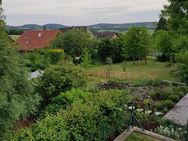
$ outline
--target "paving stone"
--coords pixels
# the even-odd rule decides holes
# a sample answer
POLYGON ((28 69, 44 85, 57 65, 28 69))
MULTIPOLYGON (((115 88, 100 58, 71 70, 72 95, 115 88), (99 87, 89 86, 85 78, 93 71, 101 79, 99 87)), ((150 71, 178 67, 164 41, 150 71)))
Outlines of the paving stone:
POLYGON ((184 126, 186 126, 188 118, 188 94, 180 100, 173 109, 172 109, 163 117, 166 119, 168 119, 177 124, 184 126))

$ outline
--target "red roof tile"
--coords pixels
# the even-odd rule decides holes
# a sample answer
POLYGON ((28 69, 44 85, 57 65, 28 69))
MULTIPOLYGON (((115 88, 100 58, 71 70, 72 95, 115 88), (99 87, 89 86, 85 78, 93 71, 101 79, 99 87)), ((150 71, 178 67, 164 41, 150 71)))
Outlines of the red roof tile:
POLYGON ((24 32, 17 40, 18 45, 19 44, 21 52, 22 51, 32 51, 32 50, 44 48, 49 46, 50 42, 54 40, 56 38, 57 34, 61 32, 60 30, 38 30, 34 31, 28 31, 24 32))

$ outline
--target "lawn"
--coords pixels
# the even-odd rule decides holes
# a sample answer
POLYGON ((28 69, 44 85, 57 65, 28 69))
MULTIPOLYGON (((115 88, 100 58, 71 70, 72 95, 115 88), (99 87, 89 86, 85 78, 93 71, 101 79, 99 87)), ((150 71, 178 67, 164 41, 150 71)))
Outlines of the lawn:
POLYGON ((145 63, 141 61, 136 62, 136 64, 134 64, 131 61, 126 63, 126 71, 123 71, 123 65, 122 63, 118 64, 112 64, 111 67, 112 68, 110 72, 110 74, 107 74, 108 71, 107 68, 110 65, 101 65, 93 67, 89 69, 88 70, 89 75, 98 79, 107 79, 111 78, 120 79, 130 80, 143 79, 150 79, 169 80, 175 80, 175 78, 172 74, 171 72, 175 69, 175 66, 167 67, 167 64, 165 63, 158 62, 154 60, 149 60, 147 64, 143 64, 145 63))
POLYGON ((151 137, 140 133, 134 132, 124 141, 160 141, 162 140, 155 139, 151 137))

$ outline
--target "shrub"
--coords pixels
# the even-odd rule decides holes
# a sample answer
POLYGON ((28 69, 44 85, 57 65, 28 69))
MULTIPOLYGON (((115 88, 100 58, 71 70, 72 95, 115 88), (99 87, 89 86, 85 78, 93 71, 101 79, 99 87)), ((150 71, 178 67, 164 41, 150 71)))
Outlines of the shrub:
POLYGON ((41 50, 36 50, 32 52, 28 53, 25 53, 24 56, 26 66, 30 68, 32 70, 30 71, 42 70, 46 69, 50 64, 57 64, 59 62, 64 60, 64 51, 60 49, 39 49, 41 50))
POLYGON ((157 108, 158 110, 166 112, 170 109, 174 107, 175 103, 173 101, 169 100, 164 100, 160 101, 157 105, 157 108))
POLYGON ((177 55, 178 65, 178 66, 176 70, 176 75, 177 77, 180 81, 185 83, 188 84, 188 51, 181 53, 177 55))
POLYGON ((91 58, 91 54, 90 54, 88 49, 84 49, 82 53, 81 60, 82 58, 82 62, 81 65, 86 68, 91 66, 92 62, 91 58))
MULTIPOLYGON (((126 109, 124 109, 125 104, 126 104, 130 101, 130 97, 128 96, 126 91, 113 90, 111 91, 102 91, 85 100, 85 102, 79 100, 73 102, 69 108, 61 111, 55 115, 49 115, 31 127, 30 129, 32 132, 32 140, 60 140, 65 141, 63 140, 70 141, 89 141, 91 140, 104 141, 108 139, 110 135, 112 135, 117 132, 122 132, 127 125, 128 125, 129 115, 126 109)), ((25 131, 21 131, 16 134, 16 138, 21 136, 24 141, 25 135, 25 131)))
POLYGON ((38 140, 45 141, 49 141, 53 140, 60 141, 67 141, 66 137, 67 133, 65 126, 65 123, 62 117, 62 115, 58 114, 54 116, 49 116, 49 115, 45 118, 43 119, 32 127, 33 128, 27 129, 29 128, 23 129, 21 130, 16 133, 13 138, 14 141, 18 141, 35 140, 40 141, 38 140))
POLYGON ((51 66, 47 69, 45 71, 43 75, 40 79, 38 88, 37 89, 37 90, 42 97, 45 103, 49 103, 52 99, 53 98, 60 94, 61 92, 65 92, 73 88, 83 87, 86 86, 86 81, 87 77, 83 69, 79 67, 69 63, 63 63, 65 64, 60 64, 51 66))
POLYGON ((73 103, 77 101, 85 101, 86 99, 87 98, 92 95, 90 92, 85 92, 79 89, 77 89, 73 88, 73 89, 64 93, 62 93, 56 97, 54 97, 49 105, 45 108, 45 112, 50 113, 55 113, 59 111, 61 109, 65 109, 71 106, 72 104, 73 103))
POLYGON ((166 88, 162 88, 159 92, 162 100, 163 99, 169 99, 167 98, 174 94, 174 92, 172 88, 170 87, 164 87, 166 88))
POLYGON ((179 132, 178 134, 178 130, 177 132, 174 128, 169 127, 165 127, 160 125, 160 126, 155 129, 155 133, 156 132, 161 135, 162 135, 172 138, 176 139, 180 139, 179 136, 180 138, 179 132))

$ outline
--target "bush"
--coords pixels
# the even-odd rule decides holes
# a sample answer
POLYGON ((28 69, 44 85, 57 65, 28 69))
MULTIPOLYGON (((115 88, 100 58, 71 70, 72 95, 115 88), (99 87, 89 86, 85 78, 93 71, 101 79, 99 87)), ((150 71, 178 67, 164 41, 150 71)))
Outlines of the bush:
POLYGON ((43 99, 46 104, 50 102, 54 97, 58 96, 61 92, 65 92, 73 88, 83 87, 86 86, 86 81, 87 77, 83 69, 79 67, 69 63, 63 63, 65 64, 60 64, 51 66, 47 69, 45 71, 43 75, 40 79, 38 88, 37 89, 38 93, 42 96, 43 99))
MULTIPOLYGON (((103 141, 108 140, 109 136, 123 131, 126 127, 128 125, 129 115, 127 111, 124 107, 130 100, 130 98, 125 91, 114 90, 112 91, 102 91, 96 94, 89 98, 84 102, 79 100, 73 102, 70 108, 61 111, 54 116, 50 115, 40 121, 30 128, 32 132, 32 140, 60 140, 65 141, 63 140, 70 141, 93 141, 91 140, 103 141)), ((24 140, 26 132, 22 130, 15 135, 16 137, 20 137, 24 140)))
POLYGON ((32 52, 28 53, 25 53, 24 56, 26 66, 30 68, 32 70, 30 71, 42 70, 46 69, 50 64, 57 64, 59 62, 64 60, 64 51, 60 49, 39 49, 41 50, 36 50, 32 52))
POLYGON ((174 128, 168 127, 160 126, 156 128, 155 131, 156 132, 161 135, 162 135, 172 138, 176 139, 180 139, 179 136, 180 138, 179 132, 178 134, 178 130, 177 132, 174 128))
POLYGON ((77 101, 83 101, 83 103, 86 99, 87 98, 92 95, 90 92, 85 92, 79 89, 77 89, 73 88, 73 89, 64 93, 62 93, 56 97, 54 97, 49 105, 45 108, 45 112, 48 113, 55 113, 59 111, 61 109, 65 109, 69 107, 74 103, 77 101))
POLYGON ((60 141, 67 141, 66 137, 67 133, 65 126, 65 123, 62 117, 62 115, 58 114, 54 116, 49 116, 49 115, 45 118, 43 119, 32 127, 33 128, 27 129, 29 128, 23 129, 21 130, 14 135, 12 140, 17 141, 24 141, 29 140, 27 141, 33 140, 40 141, 53 141, 51 140, 60 141))
POLYGON ((178 62, 178 66, 176 70, 176 75, 177 77, 180 81, 185 83, 188 84, 188 51, 186 51, 186 52, 178 54, 177 57, 178 62))
POLYGON ((163 100, 159 102, 158 101, 157 108, 159 111, 162 111, 166 112, 175 106, 175 103, 173 101, 169 100, 163 100))

